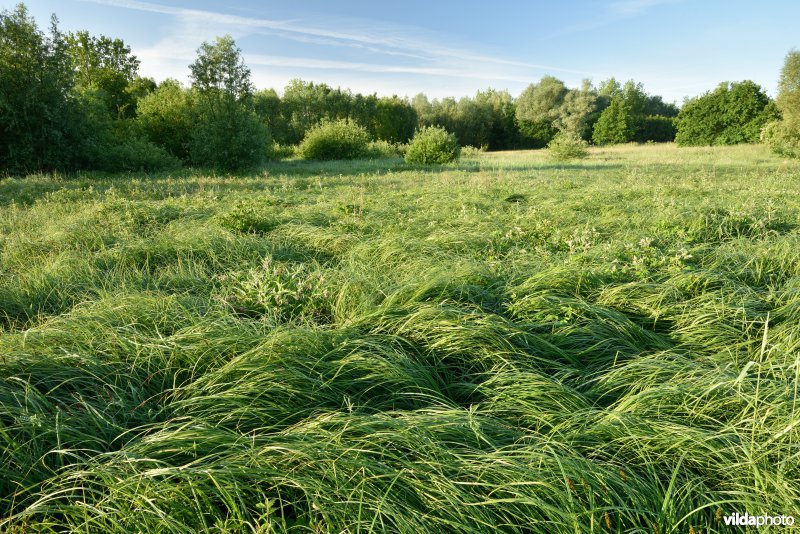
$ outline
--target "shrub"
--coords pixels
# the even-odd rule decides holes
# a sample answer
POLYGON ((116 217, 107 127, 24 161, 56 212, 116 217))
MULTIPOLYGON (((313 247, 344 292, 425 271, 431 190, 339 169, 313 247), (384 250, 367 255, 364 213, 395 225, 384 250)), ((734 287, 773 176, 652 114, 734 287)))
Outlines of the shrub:
POLYGON ((195 127, 189 143, 189 154, 191 162, 195 165, 226 170, 244 169, 262 164, 271 150, 272 141, 268 127, 259 119, 255 113, 244 105, 224 95, 212 95, 198 100, 196 111, 197 117, 195 127))
POLYGON ((368 156, 369 135, 364 128, 357 123, 348 119, 341 119, 334 121, 323 121, 308 130, 299 148, 299 153, 303 159, 318 160, 355 159, 368 156))
POLYGON ((685 103, 681 109, 677 121, 676 143, 680 146, 727 145, 758 142, 760 133, 766 123, 777 118, 777 110, 759 85, 747 80, 742 82, 734 83, 723 82, 713 91, 685 103))
POLYGON ((294 145, 280 144, 276 143, 273 144, 269 154, 269 159, 276 161, 293 157, 298 153, 298 147, 294 145))
POLYGON ((188 151, 190 138, 194 127, 191 114, 192 106, 192 93, 185 89, 175 80, 168 79, 161 83, 156 90, 139 100, 137 107, 137 122, 150 141, 165 148, 169 153, 176 157, 187 160, 189 156, 188 151))
POLYGON ((406 148, 406 145, 399 143, 394 143, 382 140, 378 140, 369 143, 368 147, 369 157, 374 159, 404 157, 406 148))
POLYGON ((576 135, 559 132, 547 146, 550 158, 557 161, 565 161, 575 159, 580 159, 588 157, 587 142, 576 135))
POLYGON ((432 164, 443 164, 454 161, 460 156, 460 149, 456 137, 441 127, 429 126, 417 131, 415 134, 406 151, 405 158, 406 162, 429 165, 432 164))
POLYGON ((145 139, 134 138, 105 147, 99 157, 97 163, 98 168, 109 171, 153 171, 174 169, 181 167, 181 162, 162 148, 145 139))
POLYGON ((775 153, 783 156, 795 158, 800 158, 800 123, 793 122, 785 120, 771 122, 764 127, 761 134, 761 141, 768 146, 775 153))
POLYGON ((487 147, 483 146, 479 147, 470 146, 466 146, 461 148, 460 157, 476 157, 483 153, 487 152, 487 147))

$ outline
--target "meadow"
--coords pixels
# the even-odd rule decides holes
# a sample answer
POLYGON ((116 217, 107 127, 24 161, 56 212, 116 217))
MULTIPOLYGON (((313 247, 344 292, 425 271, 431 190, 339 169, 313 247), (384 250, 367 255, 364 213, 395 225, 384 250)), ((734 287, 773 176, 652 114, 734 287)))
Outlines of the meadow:
POLYGON ((202 173, 38 175, 0 180, 0 530, 10 532, 487 532, 582 533, 587 532, 694 533, 729 532, 723 516, 738 513, 800 516, 800 162, 783 160, 763 146, 680 148, 668 144, 591 148, 589 158, 573 163, 552 163, 543 151, 470 153, 455 164, 413 167, 398 159, 320 163, 284 160, 251 175, 202 173))

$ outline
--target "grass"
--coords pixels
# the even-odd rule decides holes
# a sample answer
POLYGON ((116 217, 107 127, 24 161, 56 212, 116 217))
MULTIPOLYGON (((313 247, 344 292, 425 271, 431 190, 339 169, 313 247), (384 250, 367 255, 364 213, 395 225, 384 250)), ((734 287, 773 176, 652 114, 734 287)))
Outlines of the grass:
POLYGON ((544 152, 474 153, 457 163, 433 168, 407 166, 400 160, 273 164, 260 175, 199 174, 39 176, 0 180, 0 530, 12 532, 493 532, 727 532, 721 516, 735 513, 800 515, 800 163, 781 160, 757 146, 681 149, 667 145, 594 149, 580 163, 554 164, 544 152))

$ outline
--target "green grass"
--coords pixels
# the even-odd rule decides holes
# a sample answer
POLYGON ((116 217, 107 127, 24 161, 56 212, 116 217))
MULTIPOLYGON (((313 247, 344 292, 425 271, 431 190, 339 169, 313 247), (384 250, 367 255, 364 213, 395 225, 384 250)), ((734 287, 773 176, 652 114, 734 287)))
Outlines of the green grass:
POLYGON ((399 159, 324 163, 282 162, 255 176, 202 174, 38 176, 0 181, 0 530, 12 532, 494 532, 728 532, 719 517, 733 513, 800 515, 800 163, 781 160, 759 146, 681 149, 668 145, 594 149, 580 163, 556 164, 543 151, 471 154, 458 163, 430 168, 407 166, 399 159))

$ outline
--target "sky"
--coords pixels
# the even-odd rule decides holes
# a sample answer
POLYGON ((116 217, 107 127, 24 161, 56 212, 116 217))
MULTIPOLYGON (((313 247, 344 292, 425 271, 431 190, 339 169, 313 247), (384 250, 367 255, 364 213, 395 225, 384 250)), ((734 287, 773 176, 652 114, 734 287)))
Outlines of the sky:
MULTIPOLYGON (((721 82, 752 79, 774 96, 783 59, 791 49, 800 49, 800 0, 608 0, 544 1, 405 0, 389 2, 378 0, 229 0, 225 2, 160 0, 28 0, 24 2, 43 30, 55 12, 62 32, 82 30, 123 39, 141 61, 140 74, 160 81, 169 77, 189 83, 189 68, 201 43, 229 33, 241 49, 257 89, 274 88, 280 92, 294 78, 325 83, 363 93, 409 96, 422 92, 433 98, 467 96, 488 88, 509 90, 514 97, 545 75, 553 75, 575 88, 587 77, 596 84, 612 76, 621 81, 631 79, 643 83, 646 91, 676 103, 714 88, 721 82)), ((0 0, 0 8, 11 9, 17 1, 0 0)))

